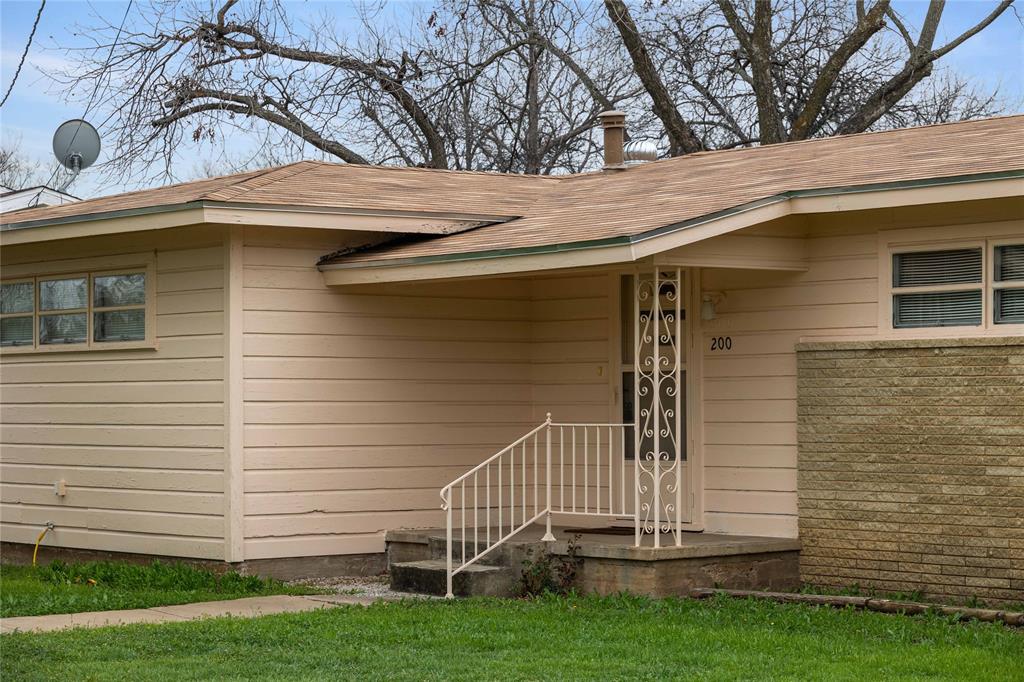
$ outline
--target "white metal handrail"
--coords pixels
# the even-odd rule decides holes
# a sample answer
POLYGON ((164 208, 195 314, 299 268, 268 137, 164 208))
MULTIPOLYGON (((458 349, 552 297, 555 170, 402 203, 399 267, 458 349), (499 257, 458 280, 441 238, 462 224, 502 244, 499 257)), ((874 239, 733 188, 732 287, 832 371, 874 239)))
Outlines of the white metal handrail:
POLYGON ((632 495, 628 493, 634 481, 633 466, 627 464, 627 430, 632 424, 610 423, 553 423, 549 427, 557 454, 557 468, 549 477, 553 488, 557 486, 557 498, 552 501, 551 512, 585 516, 624 517, 633 516, 632 495))
MULTIPOLYGON (((539 519, 543 512, 538 512, 538 480, 535 471, 532 480, 534 495, 533 515, 527 516, 527 454, 532 439, 535 470, 539 454, 538 435, 549 426, 550 414, 546 421, 451 482, 441 490, 442 509, 446 512, 446 544, 447 596, 452 597, 454 575, 475 563, 513 536, 539 519), (461 549, 459 566, 454 566, 453 517, 455 506, 453 496, 457 489, 460 497, 461 549), (470 518, 466 511, 467 499, 467 485, 471 482, 472 497, 471 512, 472 525, 472 556, 467 555, 467 539, 466 522, 470 518), (480 549, 480 501, 485 503, 483 518, 484 524, 484 549, 480 549), (492 523, 495 519, 497 523, 495 535, 492 540, 492 523), (518 524, 515 494, 519 491, 518 524), (520 460, 518 471, 516 467, 517 452, 520 460), (481 496, 481 476, 485 479, 481 496), (507 485, 503 480, 507 468, 507 485), (492 518, 495 503, 496 511, 492 518)), ((545 440, 545 458, 549 459, 549 439, 545 440)))
POLYGON ((446 485, 440 492, 442 508, 446 513, 446 547, 447 596, 452 598, 454 576, 487 555, 524 529, 544 518, 546 543, 555 540, 551 529, 553 513, 587 516, 631 517, 639 530, 634 495, 626 492, 635 485, 636 473, 626 463, 626 424, 576 423, 553 423, 549 414, 543 423, 446 485), (460 549, 457 566, 455 558, 455 547, 460 549), (455 537, 456 515, 460 533, 455 537))

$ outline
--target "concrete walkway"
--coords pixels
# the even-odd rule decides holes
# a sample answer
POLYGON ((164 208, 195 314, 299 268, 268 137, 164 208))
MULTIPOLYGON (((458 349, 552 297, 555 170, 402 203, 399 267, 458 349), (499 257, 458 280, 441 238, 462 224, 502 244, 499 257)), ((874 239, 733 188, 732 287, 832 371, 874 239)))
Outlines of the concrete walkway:
POLYGON ((283 613, 303 612, 343 605, 367 605, 382 598, 356 595, 327 595, 302 596, 282 595, 153 607, 152 608, 33 616, 10 617, 0 619, 0 635, 15 632, 45 632, 81 627, 90 628, 141 623, 160 623, 179 622, 225 616, 252 617, 283 613))

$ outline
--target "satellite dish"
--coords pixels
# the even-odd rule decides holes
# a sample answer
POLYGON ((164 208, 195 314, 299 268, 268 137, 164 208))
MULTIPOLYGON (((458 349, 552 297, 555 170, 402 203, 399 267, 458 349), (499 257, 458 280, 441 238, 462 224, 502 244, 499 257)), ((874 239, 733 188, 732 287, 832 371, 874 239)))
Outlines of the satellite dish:
POLYGON ((61 124, 53 135, 53 151, 59 163, 76 174, 94 163, 97 159, 101 148, 99 134, 92 125, 81 119, 72 119, 61 124))

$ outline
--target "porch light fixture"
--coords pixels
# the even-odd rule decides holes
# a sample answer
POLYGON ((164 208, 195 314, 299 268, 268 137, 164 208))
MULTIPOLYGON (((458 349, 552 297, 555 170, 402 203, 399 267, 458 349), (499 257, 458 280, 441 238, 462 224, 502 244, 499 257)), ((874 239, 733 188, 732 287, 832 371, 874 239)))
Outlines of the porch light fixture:
POLYGON ((702 294, 701 317, 702 321, 710 321, 716 319, 716 305, 720 303, 725 299, 725 294, 718 292, 706 292, 702 294))

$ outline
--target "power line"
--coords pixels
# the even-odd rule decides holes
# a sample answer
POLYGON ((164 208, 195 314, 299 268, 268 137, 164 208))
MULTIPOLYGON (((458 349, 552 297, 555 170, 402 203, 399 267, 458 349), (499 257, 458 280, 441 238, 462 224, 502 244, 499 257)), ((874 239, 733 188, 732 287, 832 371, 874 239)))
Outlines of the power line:
POLYGON ((4 105, 8 99, 14 87, 24 63, 34 38, 35 33, 41 18, 41 15, 46 4, 46 0, 42 1, 36 16, 25 47, 15 72, 11 83, 3 97, 2 101, 0 101, 0 108, 4 105))
MULTIPOLYGON (((91 109, 98 93, 103 76, 109 65, 122 33, 126 22, 127 17, 132 7, 134 0, 129 0, 117 31, 111 45, 103 65, 100 70, 91 94, 81 117, 79 118, 83 121, 91 109)), ((33 199, 29 202, 29 206, 36 206, 44 188, 48 186, 53 181, 62 166, 59 162, 50 177, 33 199)), ((69 144, 69 148, 73 144, 81 127, 81 122, 76 129, 69 144)))

